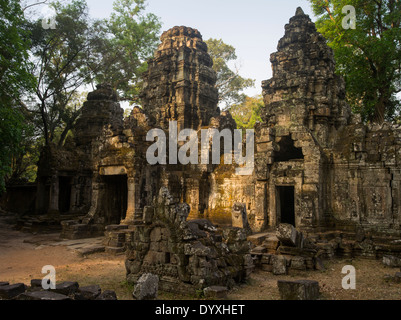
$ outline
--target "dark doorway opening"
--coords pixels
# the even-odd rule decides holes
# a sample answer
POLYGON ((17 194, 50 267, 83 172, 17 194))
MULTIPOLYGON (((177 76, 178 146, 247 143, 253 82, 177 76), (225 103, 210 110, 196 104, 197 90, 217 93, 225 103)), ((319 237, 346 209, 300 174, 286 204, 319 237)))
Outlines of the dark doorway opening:
POLYGON ((71 199, 71 186, 72 178, 70 177, 66 177, 60 176, 59 179, 59 209, 60 213, 66 213, 70 211, 71 199))
POLYGON ((292 186, 281 186, 277 188, 277 192, 278 196, 277 203, 277 210, 279 217, 279 222, 293 225, 295 228, 295 188, 292 186))
POLYGON ((105 223, 109 225, 114 224, 120 224, 122 219, 123 221, 126 217, 127 208, 128 202, 128 180, 127 175, 117 175, 113 176, 105 176, 103 177, 105 184, 104 210, 105 223))
POLYGON ((280 151, 275 154, 275 161, 279 162, 283 162, 293 160, 303 160, 304 158, 303 151, 302 153, 302 148, 296 148, 294 144, 294 141, 288 136, 284 137, 283 137, 279 143, 280 151))

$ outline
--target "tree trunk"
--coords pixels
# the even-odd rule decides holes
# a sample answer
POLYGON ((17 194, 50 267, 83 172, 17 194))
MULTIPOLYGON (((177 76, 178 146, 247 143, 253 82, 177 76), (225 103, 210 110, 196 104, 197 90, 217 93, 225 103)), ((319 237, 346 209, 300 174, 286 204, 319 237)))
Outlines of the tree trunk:
POLYGON ((381 124, 384 122, 385 118, 386 104, 385 106, 384 102, 380 99, 378 103, 377 103, 375 107, 375 112, 372 121, 375 123, 381 124))
POLYGON ((43 100, 42 99, 41 104, 40 111, 43 124, 43 128, 45 141, 45 145, 48 146, 49 144, 48 126, 46 114, 45 109, 45 101, 43 100))
POLYGON ((59 147, 62 147, 64 144, 64 142, 70 129, 71 129, 71 125, 70 127, 67 123, 67 125, 63 131, 60 137, 58 144, 59 147))
POLYGON ((381 124, 385 121, 386 113, 387 110, 390 106, 390 97, 391 99, 390 89, 389 85, 385 85, 387 86, 379 89, 379 94, 378 101, 375 107, 375 112, 373 118, 373 122, 380 124, 381 124))

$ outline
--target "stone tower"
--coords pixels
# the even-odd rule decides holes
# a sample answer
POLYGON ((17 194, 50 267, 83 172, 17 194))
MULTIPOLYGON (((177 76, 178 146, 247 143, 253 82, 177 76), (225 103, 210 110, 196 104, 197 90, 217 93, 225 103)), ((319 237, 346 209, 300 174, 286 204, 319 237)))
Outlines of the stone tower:
POLYGON ((215 87, 216 75, 212 68, 213 63, 207 51, 207 46, 198 30, 183 26, 173 28, 163 33, 161 37, 161 43, 155 54, 155 58, 148 61, 149 67, 144 76, 144 83, 143 92, 141 96, 145 113, 149 114, 150 125, 158 126, 164 129, 168 128, 169 121, 178 121, 178 130, 185 129, 198 129, 203 126, 208 126, 212 117, 219 116, 218 103, 218 93, 215 87))
POLYGON ((256 159, 257 195, 261 199, 256 203, 264 203, 258 210, 260 215, 264 212, 269 212, 269 225, 274 226, 281 222, 290 223, 302 228, 317 227, 325 224, 325 215, 327 204, 325 181, 330 150, 334 144, 338 131, 350 122, 350 109, 345 100, 345 84, 343 79, 335 74, 335 65, 333 52, 308 16, 299 7, 295 15, 285 27, 285 35, 279 42, 277 52, 271 55, 273 78, 262 83, 265 108, 262 114, 263 122, 256 131, 257 154, 256 159))
POLYGON ((335 74, 335 64, 333 50, 327 46, 325 38, 317 31, 315 25, 299 7, 295 15, 285 27, 285 35, 279 42, 277 52, 271 55, 271 60, 273 71, 273 78, 262 83, 265 106, 264 120, 271 126, 275 125, 289 127, 296 125, 302 125, 308 128, 319 142, 322 147, 330 146, 330 139, 337 128, 349 123, 350 110, 345 101, 345 83, 342 77, 335 74))
POLYGON ((87 100, 82 107, 82 113, 74 129, 76 146, 86 145, 90 143, 95 139, 101 135, 105 125, 108 126, 116 134, 123 130, 123 118, 124 110, 119 106, 117 94, 109 84, 98 84, 96 90, 88 94, 87 100))

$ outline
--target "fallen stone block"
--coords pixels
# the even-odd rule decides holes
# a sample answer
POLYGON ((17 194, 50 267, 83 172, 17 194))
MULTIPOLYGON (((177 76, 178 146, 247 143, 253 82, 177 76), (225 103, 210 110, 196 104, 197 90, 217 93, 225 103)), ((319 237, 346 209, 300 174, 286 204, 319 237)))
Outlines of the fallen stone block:
POLYGON ((153 300, 157 299, 158 294, 159 278, 157 275, 149 274, 143 274, 136 284, 135 287, 133 294, 133 297, 138 300, 153 300))
POLYGON ((42 280, 40 279, 32 279, 31 282, 31 288, 40 289, 42 289, 42 280))
POLYGON ((30 292, 39 291, 43 290, 42 285, 42 279, 32 279, 30 283, 30 287, 26 290, 30 292))
POLYGON ((253 249, 252 248, 251 254, 254 255, 260 255, 267 252, 267 249, 265 247, 261 246, 260 246, 258 247, 257 247, 253 249))
POLYGON ((108 300, 113 301, 117 300, 117 296, 115 292, 110 290, 106 290, 98 296, 95 300, 108 300))
POLYGON ((401 267, 401 259, 397 257, 389 255, 385 255, 384 257, 383 255, 383 263, 385 266, 392 267, 401 267))
POLYGON ((88 286, 79 288, 77 292, 75 294, 75 300, 96 300, 96 298, 100 296, 101 292, 101 289, 99 285, 91 285, 93 286, 88 286))
POLYGON ((297 242, 299 239, 298 231, 295 228, 295 227, 289 224, 280 224, 277 228, 276 236, 283 245, 293 247, 297 247, 297 242))
POLYGON ((50 301, 48 300, 54 301, 58 301, 71 300, 68 296, 54 292, 50 291, 36 291, 32 292, 27 292, 22 294, 18 296, 18 300, 43 300, 50 301))
POLYGON ((315 300, 319 299, 319 284, 317 281, 305 280, 292 281, 288 281, 278 280, 278 286, 280 294, 280 298, 283 300, 315 300))
POLYGON ((274 255, 276 256, 272 256, 273 274, 276 275, 286 275, 287 273, 287 261, 285 257, 280 255, 274 255))
POLYGON ((19 283, 17 284, 0 286, 0 298, 3 299, 12 299, 25 292, 26 288, 25 284, 21 283, 19 283))
POLYGON ((263 233, 261 234, 257 234, 249 236, 248 236, 247 240, 252 243, 256 246, 259 246, 263 244, 266 239, 268 235, 269 234, 263 233))
POLYGON ((267 251, 267 252, 271 253, 275 253, 277 249, 278 249, 280 244, 280 240, 275 236, 270 236, 263 242, 263 246, 266 247, 267 251))
POLYGON ((79 288, 79 284, 76 282, 62 282, 64 283, 56 284, 56 289, 51 289, 51 291, 57 293, 69 296, 69 295, 73 295, 78 289, 79 288))
POLYGON ((291 263, 291 269, 303 271, 306 271, 306 263, 304 258, 303 257, 295 256, 297 257, 293 257, 291 263))
POLYGON ((203 290, 205 298, 210 299, 227 299, 228 289, 227 287, 219 286, 210 286, 212 287, 208 287, 203 290))

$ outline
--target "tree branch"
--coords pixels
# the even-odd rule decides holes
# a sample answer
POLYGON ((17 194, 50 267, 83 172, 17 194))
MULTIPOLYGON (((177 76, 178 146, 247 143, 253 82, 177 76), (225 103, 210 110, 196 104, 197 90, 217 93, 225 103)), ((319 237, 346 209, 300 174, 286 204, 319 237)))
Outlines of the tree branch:
POLYGON ((21 8, 23 12, 27 9, 34 6, 47 3, 47 0, 44 0, 44 1, 36 3, 29 5, 24 8, 21 8))

